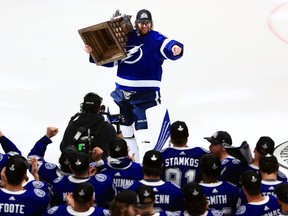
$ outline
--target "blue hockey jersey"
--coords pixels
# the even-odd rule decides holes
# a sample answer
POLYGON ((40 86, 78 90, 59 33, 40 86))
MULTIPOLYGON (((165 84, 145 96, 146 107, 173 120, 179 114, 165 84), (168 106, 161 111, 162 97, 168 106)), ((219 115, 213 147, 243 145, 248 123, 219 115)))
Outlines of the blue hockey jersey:
POLYGON ((183 206, 184 198, 183 194, 180 188, 170 182, 165 182, 161 180, 139 180, 141 181, 137 181, 132 185, 128 189, 136 191, 137 188, 142 184, 152 187, 155 194, 156 202, 155 200, 154 206, 154 210, 155 212, 160 211, 176 211, 183 210, 183 206))
POLYGON ((142 166, 138 163, 134 162, 130 159, 126 157, 122 158, 118 158, 116 159, 110 158, 109 157, 107 162, 106 160, 104 165, 105 169, 100 173, 103 173, 112 178, 114 187, 116 188, 117 192, 118 193, 124 189, 126 189, 129 187, 136 181, 143 179, 143 171, 142 166))
POLYGON ((263 201, 257 202, 253 202, 242 205, 237 209, 236 214, 236 215, 249 216, 255 215, 260 216, 267 216, 265 215, 273 216, 280 215, 281 211, 276 197, 272 195, 268 195, 270 196, 265 196, 263 201))
POLYGON ((200 159, 203 155, 211 153, 207 150, 199 147, 191 148, 178 148, 175 147, 171 148, 167 148, 161 151, 162 156, 164 164, 163 170, 163 174, 161 177, 161 179, 168 182, 169 181, 179 186, 180 188, 190 182, 198 182, 201 180, 200 163, 200 159))
POLYGON ((33 189, 17 191, 10 191, 6 189, 2 188, 0 188, 0 214, 1 216, 10 215, 17 215, 36 216, 43 215, 45 212, 49 203, 49 199, 48 194, 44 191, 40 189, 33 189))
MULTIPOLYGON (((175 60, 181 58, 183 54, 183 44, 177 41, 168 39, 167 37, 154 30, 149 31, 146 35, 139 35, 135 29, 130 32, 126 48, 127 50, 127 57, 124 59, 104 65, 102 66, 111 67, 118 65, 116 83, 116 88, 128 91, 159 91, 160 87, 160 83, 162 78, 162 65, 165 59, 175 60), (172 48, 175 44, 182 48, 182 54, 175 56, 173 55, 172 48)), ((92 58, 90 57, 90 62, 94 62, 92 58)))
POLYGON ((219 181, 215 183, 198 183, 201 187, 203 192, 207 197, 207 198, 209 209, 213 209, 217 210, 222 211, 223 214, 228 215, 234 215, 235 211, 236 211, 237 203, 239 196, 239 190, 236 186, 224 181, 219 181))
POLYGON ((64 176, 60 177, 54 180, 52 186, 53 200, 56 205, 65 204, 66 200, 65 195, 73 192, 76 184, 78 183, 87 182, 93 185, 95 190, 95 203, 99 206, 105 208, 109 205, 109 203, 113 201, 116 192, 114 187, 113 186, 111 178, 104 174, 100 173, 94 176, 85 178, 76 178, 72 176, 74 175, 64 176))

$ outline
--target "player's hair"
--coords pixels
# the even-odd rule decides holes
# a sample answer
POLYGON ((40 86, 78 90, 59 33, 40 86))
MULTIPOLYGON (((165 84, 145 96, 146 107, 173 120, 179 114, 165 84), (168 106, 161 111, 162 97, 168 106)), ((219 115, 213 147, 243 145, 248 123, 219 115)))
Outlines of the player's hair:
POLYGON ((143 165, 143 173, 148 176, 158 177, 161 176, 163 168, 162 166, 161 168, 155 167, 151 167, 144 164, 143 165))
POLYGON ((197 216, 201 215, 205 213, 207 209, 207 199, 206 195, 204 195, 196 201, 198 202, 193 202, 186 200, 185 199, 184 206, 185 210, 189 213, 190 216, 197 216))
POLYGON ((111 216, 124 216, 128 215, 128 208, 129 204, 120 202, 114 201, 110 207, 110 212, 111 216))
POLYGON ((187 144, 188 140, 188 138, 179 137, 175 137, 171 136, 170 138, 172 143, 173 143, 174 146, 181 146, 187 144))
POLYGON ((255 196, 256 195, 261 194, 261 179, 262 181, 261 175, 257 172, 253 170, 248 170, 247 172, 246 170, 242 176, 242 185, 245 189, 247 193, 251 196, 255 196), (251 175, 255 175, 256 176, 256 180, 254 181, 251 180, 251 175))
POLYGON ((274 156, 268 157, 264 155, 261 155, 260 159, 259 160, 259 170, 263 172, 264 173, 270 174, 275 173, 277 173, 279 169, 279 165, 276 157, 274 156))

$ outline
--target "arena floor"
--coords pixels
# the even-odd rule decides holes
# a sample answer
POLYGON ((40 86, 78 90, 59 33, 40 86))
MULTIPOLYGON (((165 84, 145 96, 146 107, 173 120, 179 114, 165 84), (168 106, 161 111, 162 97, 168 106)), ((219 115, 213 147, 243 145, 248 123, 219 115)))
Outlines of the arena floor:
POLYGON ((218 130, 227 130, 233 138, 233 145, 239 146, 245 139, 253 149, 259 137, 264 135, 272 137, 277 145, 288 140, 287 126, 288 118, 287 82, 288 54, 288 1, 272 0, 256 0, 184 1, 178 2, 177 8, 172 0, 146 1, 144 5, 140 5, 131 0, 109 1, 100 2, 90 0, 34 1, 1 0, 0 4, 1 36, 0 46, 1 72, 0 97, 0 128, 26 155, 37 140, 45 134, 47 125, 59 127, 59 134, 53 138, 53 144, 47 149, 47 160, 57 162, 59 155, 59 144, 70 117, 77 112, 85 94, 91 91, 96 92, 103 97, 105 106, 111 104, 109 93, 114 89, 115 68, 109 69, 88 63, 88 57, 83 48, 84 43, 78 33, 79 29, 109 20, 116 9, 125 14, 132 15, 132 23, 138 10, 146 8, 151 11, 154 22, 154 28, 168 37, 181 41, 185 45, 184 58, 174 62, 165 62, 163 66, 162 98, 169 111, 171 121, 182 120, 188 124, 190 132, 189 145, 208 147, 208 142, 202 138, 211 135, 218 130))

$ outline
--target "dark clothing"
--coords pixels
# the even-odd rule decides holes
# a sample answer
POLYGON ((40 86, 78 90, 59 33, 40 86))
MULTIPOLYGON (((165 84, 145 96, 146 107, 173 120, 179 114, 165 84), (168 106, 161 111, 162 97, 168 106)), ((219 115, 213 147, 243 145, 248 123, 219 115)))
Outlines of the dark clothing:
POLYGON ((62 140, 60 146, 61 152, 65 148, 70 145, 75 145, 77 148, 77 142, 73 139, 81 126, 82 132, 84 127, 83 136, 88 136, 87 130, 90 128, 90 132, 92 140, 91 150, 95 147, 100 147, 103 151, 102 159, 106 159, 108 154, 109 145, 110 141, 116 138, 117 134, 115 129, 113 125, 105 121, 104 117, 100 114, 94 113, 84 113, 79 115, 77 119, 70 121, 66 129, 62 140))

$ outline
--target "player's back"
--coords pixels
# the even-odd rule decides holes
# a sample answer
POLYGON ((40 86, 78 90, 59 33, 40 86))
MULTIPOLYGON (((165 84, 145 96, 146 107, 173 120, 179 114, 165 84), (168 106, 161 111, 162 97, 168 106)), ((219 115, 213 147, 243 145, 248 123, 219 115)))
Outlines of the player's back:
POLYGON ((132 161, 127 158, 123 158, 122 161, 120 158, 117 163, 109 162, 105 161, 105 169, 100 173, 103 173, 110 177, 113 181, 113 184, 116 189, 118 193, 124 189, 126 189, 131 186, 134 182, 135 181, 143 179, 143 171, 142 166, 138 163, 132 161))
POLYGON ((40 189, 33 189, 17 191, 12 191, 2 188, 0 190, 0 215, 25 215, 34 216, 43 215, 49 203, 49 198, 48 194, 44 191, 40 189))
POLYGON ((184 147, 178 148, 174 147, 172 148, 168 148, 161 151, 162 156, 164 164, 163 175, 160 177, 165 181, 169 181, 181 187, 186 184, 190 182, 199 182, 201 179, 201 175, 199 163, 201 157, 206 154, 209 154, 209 151, 203 148, 199 147, 192 148, 184 147))
POLYGON ((180 188, 170 182, 165 182, 161 180, 142 180, 134 183, 129 189, 132 190, 136 191, 137 188, 142 184, 152 187, 155 194, 156 200, 155 199, 154 210, 156 211, 160 211, 160 210, 164 211, 168 210, 169 211, 174 211, 183 210, 183 200, 184 202, 183 194, 180 188))
POLYGON ((271 195, 267 195, 269 196, 265 196, 263 201, 257 202, 253 202, 242 205, 237 209, 236 214, 237 215, 245 215, 249 216, 258 215, 280 215, 281 212, 280 209, 279 205, 277 201, 277 198, 271 195))
POLYGON ((214 209, 222 211, 225 215, 231 215, 235 212, 237 203, 239 196, 239 190, 236 186, 224 181, 217 181, 219 182, 211 183, 199 183, 200 187, 201 186, 204 193, 207 197, 208 204, 210 209, 214 209))
POLYGON ((111 178, 104 174, 100 173, 94 176, 83 178, 76 178, 76 177, 72 175, 59 177, 53 181, 52 188, 54 203, 54 205, 65 204, 66 200, 65 195, 72 193, 77 183, 88 182, 94 186, 96 192, 95 193, 95 201, 97 205, 105 208, 107 203, 113 200, 113 199, 115 195, 115 190, 112 185, 112 181, 111 178))

